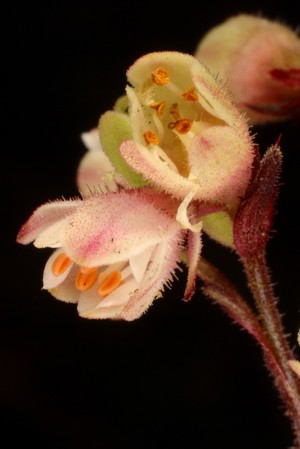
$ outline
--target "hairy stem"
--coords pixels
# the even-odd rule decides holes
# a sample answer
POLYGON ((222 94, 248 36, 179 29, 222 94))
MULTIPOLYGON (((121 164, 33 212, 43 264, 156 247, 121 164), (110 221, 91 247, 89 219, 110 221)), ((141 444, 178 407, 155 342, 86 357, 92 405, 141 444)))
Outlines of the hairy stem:
POLYGON ((254 257, 241 258, 249 285, 259 313, 259 318, 265 333, 266 338, 269 343, 264 350, 267 365, 275 380, 275 384, 286 407, 288 417, 290 418, 295 437, 294 444, 294 449, 300 449, 300 382, 290 367, 288 361, 295 358, 289 346, 283 327, 280 314, 277 305, 277 300, 274 293, 270 276, 264 254, 260 254, 254 257))

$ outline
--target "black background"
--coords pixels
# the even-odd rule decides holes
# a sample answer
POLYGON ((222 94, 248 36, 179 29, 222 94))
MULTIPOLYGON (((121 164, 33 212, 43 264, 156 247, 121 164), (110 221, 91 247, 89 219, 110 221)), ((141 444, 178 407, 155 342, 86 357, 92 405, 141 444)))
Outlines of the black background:
MULTIPOLYGON (((140 449, 173 447, 211 449, 286 449, 291 443, 291 432, 270 377, 264 366, 259 347, 245 331, 241 331, 221 310, 202 295, 199 288, 192 301, 187 304, 180 301, 184 285, 180 281, 138 321, 130 323, 85 320, 78 317, 74 306, 56 301, 41 288, 42 271, 49 252, 15 244, 15 235, 35 207, 49 200, 76 196, 75 171, 85 151, 79 135, 96 125, 100 114, 111 108, 116 98, 124 92, 126 70, 136 58, 149 51, 174 50, 193 53, 200 38, 211 27, 238 12, 261 13, 271 19, 283 19, 293 27, 298 25, 296 3, 261 1, 244 2, 230 1, 168 3, 164 2, 40 2, 35 5, 29 2, 2 8, 1 42, 3 113, 1 180, 1 227, 2 285, 0 319, 1 327, 0 350, 0 445, 4 449, 26 446, 47 449, 140 449)), ((273 235, 268 247, 268 257, 284 323, 294 345, 299 324, 299 226, 298 209, 300 133, 299 121, 254 128, 262 152, 282 135, 284 158, 281 190, 278 202, 273 235)), ((204 254, 219 265, 245 291, 245 279, 234 255, 205 240, 204 254)))

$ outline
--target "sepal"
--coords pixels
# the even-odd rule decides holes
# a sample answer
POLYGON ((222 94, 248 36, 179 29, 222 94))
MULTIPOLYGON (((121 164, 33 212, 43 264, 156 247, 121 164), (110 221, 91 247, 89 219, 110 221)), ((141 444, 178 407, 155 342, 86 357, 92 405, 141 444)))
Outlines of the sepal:
POLYGON ((264 253, 266 244, 270 236, 271 229, 275 211, 275 204, 277 199, 279 187, 279 180, 282 164, 282 153, 278 145, 276 144, 267 150, 260 163, 260 166, 255 177, 251 183, 248 190, 235 215, 233 230, 235 247, 239 255, 244 258, 252 257, 264 253))
POLYGON ((131 127, 129 117, 124 113, 110 110, 106 112, 100 117, 99 124, 99 130, 100 140, 102 147, 115 169, 134 187, 141 187, 146 185, 147 183, 141 175, 133 171, 130 167, 124 160, 120 153, 119 148, 122 141, 130 139, 132 135, 131 127))

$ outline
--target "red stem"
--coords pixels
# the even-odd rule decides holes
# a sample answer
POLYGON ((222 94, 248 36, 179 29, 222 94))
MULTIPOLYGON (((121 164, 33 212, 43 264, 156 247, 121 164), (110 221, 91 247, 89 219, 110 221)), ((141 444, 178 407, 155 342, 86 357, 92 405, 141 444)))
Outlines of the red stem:
POLYGON ((241 258, 249 285, 259 313, 259 318, 262 324, 268 344, 267 347, 263 347, 268 367, 274 378, 275 384, 286 407, 288 416, 290 418, 295 437, 294 444, 294 449, 300 449, 300 381, 290 367, 288 361, 296 358, 289 346, 283 327, 280 314, 277 305, 277 300, 274 293, 270 276, 265 259, 265 255, 258 255, 257 257, 241 258))

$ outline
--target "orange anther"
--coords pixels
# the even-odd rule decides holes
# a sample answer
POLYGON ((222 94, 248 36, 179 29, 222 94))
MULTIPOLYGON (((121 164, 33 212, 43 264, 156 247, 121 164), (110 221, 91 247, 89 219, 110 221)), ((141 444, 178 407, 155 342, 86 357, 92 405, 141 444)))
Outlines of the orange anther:
POLYGON ((153 131, 149 130, 144 133, 144 138, 147 144, 157 144, 159 143, 159 139, 153 131))
POLYGON ((195 86, 192 86, 191 88, 186 91, 187 92, 182 93, 182 96, 185 100, 190 101, 197 101, 198 99, 199 98, 197 93, 195 93, 195 86))
POLYGON ((149 107, 155 110, 156 110, 158 116, 160 117, 162 116, 166 105, 166 101, 162 100, 162 101, 155 102, 149 105, 149 107))
POLYGON ((75 284, 76 288, 81 291, 86 291, 88 290, 94 285, 98 278, 98 269, 96 268, 92 268, 88 271, 84 272, 83 273, 81 269, 85 267, 81 267, 77 273, 75 284))
POLYGON ((179 119, 175 124, 175 129, 181 134, 185 134, 189 132, 191 130, 192 126, 192 121, 188 119, 179 119))
POLYGON ((151 73, 151 78, 153 82, 159 86, 165 85, 166 84, 170 81, 170 77, 168 71, 163 67, 158 67, 156 70, 151 73))
POLYGON ((98 289, 98 294, 103 298, 107 296, 120 286, 121 282, 122 284, 121 277, 121 272, 117 271, 113 271, 110 273, 102 280, 98 289))
POLYGON ((71 259, 64 253, 60 253, 55 259, 53 263, 52 264, 51 269, 52 273, 54 276, 58 276, 64 273, 72 263, 71 259))

